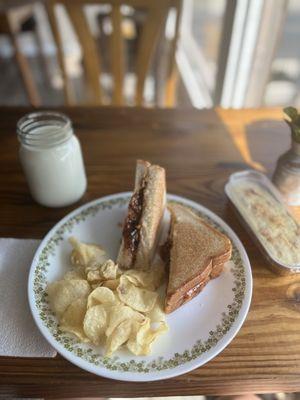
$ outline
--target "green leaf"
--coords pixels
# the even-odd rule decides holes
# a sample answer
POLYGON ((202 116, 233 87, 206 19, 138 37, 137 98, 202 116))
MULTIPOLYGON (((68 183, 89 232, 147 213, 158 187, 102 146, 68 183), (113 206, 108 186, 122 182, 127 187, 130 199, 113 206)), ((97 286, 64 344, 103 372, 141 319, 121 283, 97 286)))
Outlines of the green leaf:
POLYGON ((297 109, 293 107, 290 106, 283 109, 283 110, 286 115, 289 116, 292 122, 297 121, 297 120, 299 116, 297 109))
POLYGON ((283 109, 284 113, 291 119, 289 120, 285 119, 286 123, 290 126, 293 140, 299 143, 300 143, 300 115, 295 107, 287 107, 283 109))

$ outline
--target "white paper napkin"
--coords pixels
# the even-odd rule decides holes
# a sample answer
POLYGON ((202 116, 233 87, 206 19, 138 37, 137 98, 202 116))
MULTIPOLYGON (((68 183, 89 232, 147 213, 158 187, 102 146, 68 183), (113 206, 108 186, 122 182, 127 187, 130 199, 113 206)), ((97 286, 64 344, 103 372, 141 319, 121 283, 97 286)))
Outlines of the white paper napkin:
POLYGON ((27 283, 29 270, 34 253, 39 244, 39 240, 5 239, 0 239, 0 344, 0 356, 37 357, 54 357, 56 352, 41 335, 32 318, 27 297, 27 283))

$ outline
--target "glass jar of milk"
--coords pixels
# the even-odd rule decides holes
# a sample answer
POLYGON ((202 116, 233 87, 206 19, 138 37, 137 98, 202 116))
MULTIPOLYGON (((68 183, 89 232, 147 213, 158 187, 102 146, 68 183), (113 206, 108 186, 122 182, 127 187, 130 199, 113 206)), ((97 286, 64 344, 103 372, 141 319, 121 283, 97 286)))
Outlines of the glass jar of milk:
POLYGON ((32 197, 40 204, 51 207, 58 207, 70 205, 80 199, 87 187, 87 183, 80 143, 77 138, 73 133, 72 124, 69 118, 61 113, 40 111, 28 114, 19 120, 17 127, 17 133, 20 144, 20 148, 19 153, 21 162, 30 190, 32 197))

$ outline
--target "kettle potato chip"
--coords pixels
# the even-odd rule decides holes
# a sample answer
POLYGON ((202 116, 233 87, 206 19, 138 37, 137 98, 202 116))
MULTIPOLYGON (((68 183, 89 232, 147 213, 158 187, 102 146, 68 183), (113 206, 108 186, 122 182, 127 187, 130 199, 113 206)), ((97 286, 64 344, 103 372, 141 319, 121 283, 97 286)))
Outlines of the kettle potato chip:
POLYGON ((118 265, 113 262, 113 261, 109 259, 101 266, 101 272, 105 280, 111 280, 116 279, 118 270, 118 265))
POLYGON ((103 281, 103 277, 101 275, 100 271, 97 269, 93 270, 91 270, 87 271, 87 281, 92 284, 101 283, 103 281))
POLYGON ((141 314, 135 311, 131 308, 125 305, 119 304, 121 305, 116 305, 111 307, 110 309, 108 326, 105 333, 107 337, 109 337, 117 326, 123 321, 128 319, 134 321, 143 321, 145 317, 141 314))
POLYGON ((127 319, 123 321, 116 327, 108 338, 106 344, 106 350, 105 355, 109 357, 113 353, 129 339, 132 329, 132 321, 128 319, 127 319))
POLYGON ((160 298, 158 298, 153 308, 147 314, 146 312, 146 316, 150 318, 151 323, 160 322, 164 322, 165 320, 165 314, 163 310, 162 304, 161 304, 162 302, 160 298))
POLYGON ((109 280, 113 280, 117 278, 118 265, 116 264, 111 260, 108 260, 101 265, 96 267, 94 263, 88 265, 86 269, 87 275, 87 280, 94 283, 109 280))
POLYGON ((146 271, 130 269, 131 270, 127 270, 124 274, 131 283, 138 287, 146 288, 150 290, 154 290, 153 280, 149 273, 146 272, 146 271))
POLYGON ((134 323, 133 325, 132 334, 130 338, 127 342, 127 347, 133 354, 138 355, 145 355, 149 354, 150 349, 150 345, 147 341, 145 337, 146 332, 148 331, 150 327, 150 323, 149 319, 144 319, 146 320, 142 323, 134 323))
POLYGON ((146 355, 150 354, 151 350, 151 345, 156 338, 160 335, 168 330, 167 326, 163 321, 157 329, 153 330, 151 327, 150 319, 146 318, 142 324, 135 323, 133 333, 127 343, 127 347, 133 354, 138 355, 146 355))
POLYGON ((104 287, 98 287, 92 291, 88 297, 87 306, 87 308, 89 308, 99 304, 105 304, 103 303, 109 304, 113 304, 119 301, 111 289, 104 287))
POLYGON ((72 333, 78 337, 81 341, 85 342, 89 341, 84 333, 83 328, 83 322, 87 308, 87 300, 84 298, 79 298, 71 303, 67 308, 62 317, 60 323, 60 329, 67 332, 72 333))
POLYGON ((157 289, 161 284, 163 280, 164 276, 164 264, 158 263, 152 266, 150 271, 144 271, 131 269, 124 272, 124 275, 127 276, 131 283, 138 287, 142 287, 153 291, 157 289))
POLYGON ((86 335, 95 345, 99 345, 101 343, 107 324, 107 311, 106 306, 102 304, 98 305, 89 308, 86 312, 83 323, 83 330, 86 335))
POLYGON ((118 279, 114 279, 112 280, 108 280, 103 282, 101 286, 106 287, 112 290, 116 290, 120 283, 120 280, 118 279))
POLYGON ((137 287, 131 282, 129 277, 123 274, 120 278, 120 283, 117 289, 117 292, 121 301, 135 310, 142 312, 149 312, 153 308, 158 296, 157 293, 146 289, 137 287))
POLYGON ((81 279, 85 279, 85 274, 84 269, 80 268, 82 267, 77 267, 76 269, 69 271, 65 274, 63 278, 64 280, 81 279))
POLYGON ((69 237, 69 241, 73 248, 71 255, 71 263, 76 266, 86 267, 90 262, 95 261, 100 265, 108 259, 107 255, 105 251, 99 246, 94 244, 88 244, 80 242, 74 237, 69 237))
POLYGON ((78 279, 72 279, 70 280, 60 280, 52 283, 48 285, 47 291, 49 298, 50 305, 55 314, 60 317, 71 303, 79 298, 85 298, 89 295, 90 291, 90 286, 86 280, 78 279))
POLYGON ((162 304, 162 299, 155 290, 162 284, 164 277, 164 266, 160 263, 156 264, 148 271, 133 270, 121 271, 100 246, 80 242, 74 238, 69 238, 73 248, 71 255, 71 262, 74 268, 66 273, 63 279, 49 284, 47 290, 50 306, 58 318, 60 330, 73 334, 82 342, 90 342, 97 346, 101 344, 105 345, 105 355, 110 356, 122 346, 126 346, 134 355, 150 355, 152 342, 167 330, 162 304))

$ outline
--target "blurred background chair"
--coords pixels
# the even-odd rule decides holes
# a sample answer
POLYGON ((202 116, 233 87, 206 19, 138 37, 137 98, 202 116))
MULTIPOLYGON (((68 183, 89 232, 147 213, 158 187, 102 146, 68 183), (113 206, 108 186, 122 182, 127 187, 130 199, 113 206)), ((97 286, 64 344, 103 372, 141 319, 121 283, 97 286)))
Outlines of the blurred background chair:
POLYGON ((0 35, 6 35, 10 38, 14 51, 14 55, 22 82, 30 103, 34 105, 39 105, 41 102, 32 71, 29 64, 20 47, 18 37, 20 33, 29 31, 33 33, 35 37, 37 46, 39 49, 41 47, 40 36, 37 27, 36 19, 34 13, 34 4, 38 1, 32 0, 19 0, 3 1, 0 1, 0 35))
POLYGON ((55 10, 58 5, 64 7, 73 27, 81 47, 85 84, 85 96, 80 96, 85 104, 111 104, 115 105, 130 104, 140 105, 144 104, 144 95, 147 76, 151 75, 155 83, 160 79, 160 84, 153 85, 155 96, 152 100, 153 104, 174 104, 175 49, 178 36, 181 7, 181 0, 166 0, 149 2, 145 0, 110 0, 78 0, 74 2, 67 0, 48 0, 46 4, 51 25, 58 51, 58 57, 63 79, 63 85, 66 104, 75 104, 79 101, 74 86, 68 76, 63 49, 63 34, 55 10), (176 13, 174 37, 167 43, 163 43, 167 46, 164 50, 161 45, 156 53, 158 43, 167 42, 164 36, 164 29, 168 15, 171 10, 176 13), (94 15, 97 28, 92 31, 88 23, 86 5, 106 5, 105 10, 94 10, 94 15), (129 91, 125 89, 129 82, 134 83, 129 87, 134 88, 134 92, 126 95, 129 91), (156 69, 152 68, 151 63, 155 59, 156 69), (159 63, 160 59, 165 59, 165 63, 159 63))
POLYGON ((10 105, 29 104, 55 106, 63 104, 114 104, 154 106, 193 106, 197 108, 207 108, 219 105, 225 108, 300 105, 300 56, 298 43, 300 39, 300 2, 296 0, 84 0, 0 0, 0 75, 6 78, 0 80, 0 104, 10 105))
POLYGON ((41 39, 36 28, 36 17, 33 11, 33 1, 18 1, 2 1, 1 33, 9 35, 12 40, 14 51, 29 102, 34 105, 47 104, 55 103, 55 88, 63 89, 63 100, 60 93, 56 98, 68 105, 80 104, 93 105, 111 104, 116 105, 164 105, 173 106, 175 102, 177 75, 175 63, 175 54, 178 37, 182 0, 163 0, 159 1, 135 0, 45 0, 45 12, 38 15, 39 25, 45 25, 49 20, 51 29, 47 34, 54 38, 58 65, 47 59, 43 66, 39 63, 40 68, 32 66, 22 52, 18 38, 22 31, 31 29, 38 39, 39 56, 40 61, 44 58, 40 46, 41 39), (170 13, 172 14, 173 31, 171 36, 166 37, 165 32, 170 13), (46 80, 50 89, 45 88, 46 80))

